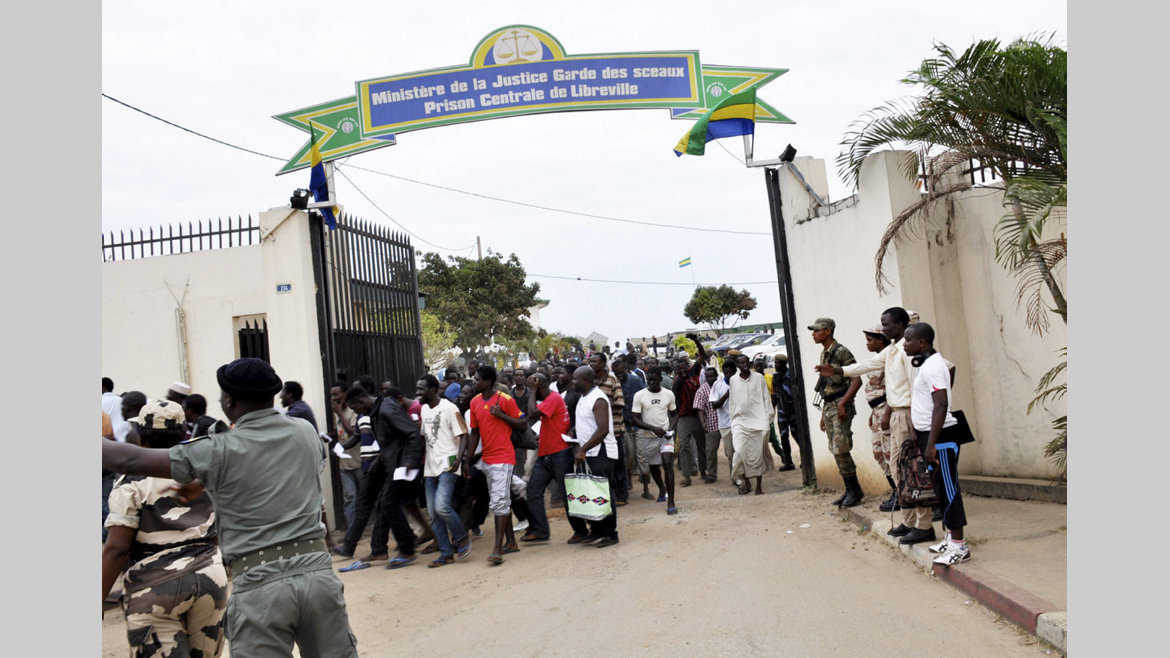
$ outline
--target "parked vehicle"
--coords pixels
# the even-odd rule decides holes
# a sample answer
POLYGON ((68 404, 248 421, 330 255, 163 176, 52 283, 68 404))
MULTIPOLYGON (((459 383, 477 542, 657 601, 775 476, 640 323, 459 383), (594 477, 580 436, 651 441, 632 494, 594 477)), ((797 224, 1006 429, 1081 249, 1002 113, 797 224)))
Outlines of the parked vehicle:
POLYGON ((751 333, 749 334, 741 334, 737 339, 733 340, 721 347, 715 348, 713 351, 723 358, 729 349, 733 349, 742 350, 746 347, 758 344, 773 336, 773 334, 761 333, 751 333))
POLYGON ((743 333, 730 333, 728 334, 723 334, 710 343, 704 345, 704 348, 709 351, 713 351, 719 348, 724 347, 731 342, 736 341, 751 334, 743 333))
POLYGON ((742 353, 753 359, 758 355, 762 354, 770 360, 778 353, 786 353, 785 335, 781 334, 772 334, 770 337, 757 344, 742 348, 740 348, 742 353))

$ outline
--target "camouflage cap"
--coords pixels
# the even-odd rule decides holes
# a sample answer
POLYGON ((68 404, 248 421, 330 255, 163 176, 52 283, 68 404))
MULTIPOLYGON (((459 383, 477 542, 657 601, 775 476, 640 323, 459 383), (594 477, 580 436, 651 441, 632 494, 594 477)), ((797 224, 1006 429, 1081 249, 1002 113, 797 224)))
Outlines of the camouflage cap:
POLYGON ((911 310, 906 310, 909 317, 909 323, 907 324, 912 324, 920 322, 920 318, 918 313, 911 310))
POLYGON ((808 329, 814 331, 825 329, 835 329, 835 321, 831 318, 826 318, 822 317, 817 319, 813 324, 809 325, 808 329))
POLYGON ((150 401, 142 407, 137 417, 131 419, 131 421, 145 428, 152 429, 170 429, 183 426, 186 419, 181 403, 163 399, 150 401))
POLYGON ((876 335, 880 337, 885 337, 884 331, 880 325, 875 325, 870 328, 862 330, 864 334, 869 334, 876 335))
POLYGON ((779 352, 774 355, 774 361, 781 361, 786 362, 788 359, 787 353, 779 352))

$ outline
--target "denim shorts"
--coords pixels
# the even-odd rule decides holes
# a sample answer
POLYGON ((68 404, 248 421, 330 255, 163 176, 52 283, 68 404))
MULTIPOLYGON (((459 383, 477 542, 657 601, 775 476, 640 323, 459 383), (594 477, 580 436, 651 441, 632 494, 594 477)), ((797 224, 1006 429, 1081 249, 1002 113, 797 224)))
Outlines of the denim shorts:
POLYGON ((492 464, 482 463, 481 467, 487 478, 489 494, 489 510, 496 515, 506 515, 511 513, 511 489, 514 464, 492 464))

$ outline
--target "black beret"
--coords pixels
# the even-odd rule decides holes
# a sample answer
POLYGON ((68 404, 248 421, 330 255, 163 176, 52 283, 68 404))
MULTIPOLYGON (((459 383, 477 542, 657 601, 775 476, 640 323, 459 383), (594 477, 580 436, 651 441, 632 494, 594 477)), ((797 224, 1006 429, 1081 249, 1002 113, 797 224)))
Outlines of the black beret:
POLYGON ((282 382, 273 369, 267 362, 257 358, 241 358, 220 367, 216 374, 218 383, 221 389, 231 395, 245 397, 273 396, 282 389, 282 382))

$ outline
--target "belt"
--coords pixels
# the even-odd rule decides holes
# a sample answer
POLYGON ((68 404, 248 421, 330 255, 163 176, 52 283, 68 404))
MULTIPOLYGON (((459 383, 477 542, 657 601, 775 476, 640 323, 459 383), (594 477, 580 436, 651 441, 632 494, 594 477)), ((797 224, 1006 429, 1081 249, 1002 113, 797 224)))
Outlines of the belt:
POLYGON ((876 408, 887 401, 886 395, 882 395, 872 400, 867 401, 872 410, 876 408))
POLYGON ((249 569, 269 562, 317 552, 327 552, 326 544, 323 538, 290 541, 256 550, 230 562, 226 565, 231 578, 241 575, 249 569))

